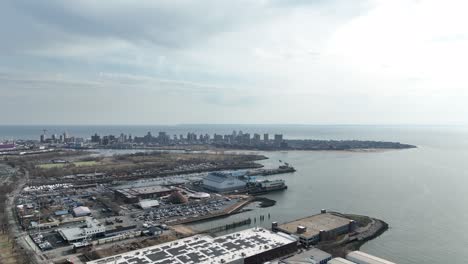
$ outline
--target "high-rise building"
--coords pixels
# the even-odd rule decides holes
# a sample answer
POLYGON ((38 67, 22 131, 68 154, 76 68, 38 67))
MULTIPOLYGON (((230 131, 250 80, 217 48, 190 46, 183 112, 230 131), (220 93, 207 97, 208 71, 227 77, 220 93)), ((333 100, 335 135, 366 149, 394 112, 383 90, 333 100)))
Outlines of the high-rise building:
POLYGON ((167 144, 169 141, 169 136, 165 133, 167 132, 159 132, 158 137, 158 142, 161 144, 167 144))
POLYGON ((223 137, 222 135, 214 134, 214 141, 215 143, 219 143, 223 141, 223 137))
POLYGON ((187 141, 189 142, 193 142, 197 141, 197 135, 194 133, 190 133, 190 131, 187 135, 187 141))
POLYGON ((249 133, 245 133, 243 134, 239 134, 242 135, 241 142, 243 144, 249 145, 251 142, 251 138, 249 133))
POLYGON ((283 141, 283 135, 281 134, 275 134, 274 137, 275 144, 279 146, 283 141))
POLYGON ((267 133, 266 132, 263 136, 263 139, 265 142, 269 141, 269 134, 267 133))
POLYGON ((255 144, 261 143, 260 142, 261 138, 260 134, 255 133, 253 136, 252 142, 255 144))
POLYGON ((96 143, 100 143, 101 139, 101 137, 96 133, 92 136, 91 137, 91 142, 96 143))

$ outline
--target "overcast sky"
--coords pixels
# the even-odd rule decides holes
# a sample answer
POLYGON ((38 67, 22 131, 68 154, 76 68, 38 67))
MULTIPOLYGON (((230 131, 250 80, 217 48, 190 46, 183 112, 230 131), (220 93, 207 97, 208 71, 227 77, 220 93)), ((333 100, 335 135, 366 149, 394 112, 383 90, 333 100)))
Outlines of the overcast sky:
POLYGON ((0 124, 167 124, 190 123, 359 124, 468 124, 468 2, 461 0, 352 0, 192 0, 117 0, 107 1, 85 0, 76 1, 46 0, 41 1, 7 0, 0 2, 0 124))

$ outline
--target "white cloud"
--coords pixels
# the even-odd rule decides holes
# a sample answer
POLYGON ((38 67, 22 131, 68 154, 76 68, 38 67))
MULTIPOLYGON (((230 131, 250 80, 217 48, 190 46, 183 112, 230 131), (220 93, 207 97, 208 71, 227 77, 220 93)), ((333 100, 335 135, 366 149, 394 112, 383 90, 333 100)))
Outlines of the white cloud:
POLYGON ((338 29, 330 41, 329 51, 337 60, 341 60, 344 67, 377 86, 382 86, 375 92, 402 95, 407 94, 411 95, 435 93, 460 93, 466 96, 468 92, 464 89, 467 79, 463 69, 468 66, 468 51, 465 47, 468 43, 468 39, 451 39, 454 41, 439 41, 441 39, 468 34, 468 30, 463 26, 468 23, 468 19, 463 12, 468 6, 464 1, 438 1, 376 1, 377 5, 371 12, 354 20, 338 29), (390 83, 391 88, 385 84, 390 83))
MULTIPOLYGON (((467 123, 468 106, 463 105, 468 97, 467 80, 464 73, 468 65, 468 31, 465 27, 468 21, 464 13, 468 6, 464 1, 403 0, 333 1, 229 1, 143 1, 136 6, 132 1, 120 0, 109 6, 108 2, 82 1, 64 4, 60 1, 39 2, 32 4, 20 0, 0 5, 0 34, 12 36, 0 44, 0 71, 11 73, 0 79, 2 92, 9 95, 13 102, 28 101, 31 108, 38 109, 34 102, 46 101, 57 113, 44 120, 44 114, 51 109, 39 110, 37 122, 64 122, 58 108, 71 105, 88 104, 87 111, 70 111, 66 117, 73 116, 82 123, 93 117, 93 122, 135 123, 218 123, 467 123), (67 91, 82 101, 75 102, 52 101, 59 90, 67 91), (113 109, 97 120, 89 109, 99 109, 113 109), (109 99, 103 102, 98 99, 104 96, 109 99), (10 22, 21 18, 17 25, 10 22)), ((27 123, 34 119, 25 114, 0 121, 27 123)))

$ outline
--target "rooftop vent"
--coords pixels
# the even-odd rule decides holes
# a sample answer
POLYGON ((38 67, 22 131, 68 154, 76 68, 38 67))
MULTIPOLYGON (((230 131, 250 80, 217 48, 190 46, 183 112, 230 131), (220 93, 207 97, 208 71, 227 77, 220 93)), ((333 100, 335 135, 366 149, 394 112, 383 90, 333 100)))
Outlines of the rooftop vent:
POLYGON ((297 232, 298 234, 302 234, 306 232, 307 230, 307 228, 303 226, 297 226, 297 232))

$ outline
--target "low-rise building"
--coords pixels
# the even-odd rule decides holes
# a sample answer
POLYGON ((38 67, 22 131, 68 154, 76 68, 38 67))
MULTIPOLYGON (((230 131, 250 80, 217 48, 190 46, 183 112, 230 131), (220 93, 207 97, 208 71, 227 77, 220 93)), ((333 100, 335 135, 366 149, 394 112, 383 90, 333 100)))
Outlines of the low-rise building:
POLYGON ((352 252, 351 252, 346 255, 346 259, 358 264, 394 264, 396 263, 368 254, 361 251, 354 251, 352 252))
POLYGON ((229 173, 214 172, 207 175, 203 180, 203 187, 208 190, 221 193, 227 192, 231 192, 237 190, 241 190, 246 188, 246 182, 240 179, 240 178, 229 173))
POLYGON ((89 208, 84 206, 80 206, 73 209, 73 215, 76 217, 88 216, 91 215, 91 212, 89 208))
POLYGON ((339 258, 334 258, 327 263, 329 264, 355 264, 355 263, 350 261, 343 258, 337 257, 339 258))
POLYGON ((325 264, 332 259, 332 256, 328 253, 323 251, 316 248, 313 248, 293 256, 282 261, 286 264, 325 264))
POLYGON ((254 228, 214 238, 207 235, 198 235, 125 253, 88 262, 86 264, 111 264, 148 263, 181 264, 179 263, 202 264, 250 264, 263 263, 292 253, 297 250, 297 241, 286 234, 272 232, 262 228, 254 228))
POLYGON ((143 210, 148 209, 155 207, 157 207, 159 206, 159 202, 156 200, 141 200, 139 203, 140 208, 145 209, 143 210))
POLYGON ((316 244, 321 241, 333 240, 338 236, 352 231, 355 227, 355 222, 347 218, 331 213, 327 213, 325 209, 320 214, 314 215, 279 225, 275 222, 272 223, 272 230, 286 233, 298 238, 300 243, 307 247, 316 244))
POLYGON ((66 241, 70 242, 74 242, 82 240, 86 238, 99 236, 104 234, 106 230, 104 226, 97 220, 90 217, 86 217, 85 222, 83 225, 75 227, 63 228, 58 229, 57 231, 62 237, 66 241))
POLYGON ((163 186, 154 185, 156 186, 141 187, 133 188, 119 189, 114 192, 117 198, 122 200, 127 203, 137 203, 141 199, 150 199, 159 197, 169 195, 174 191, 163 186))

